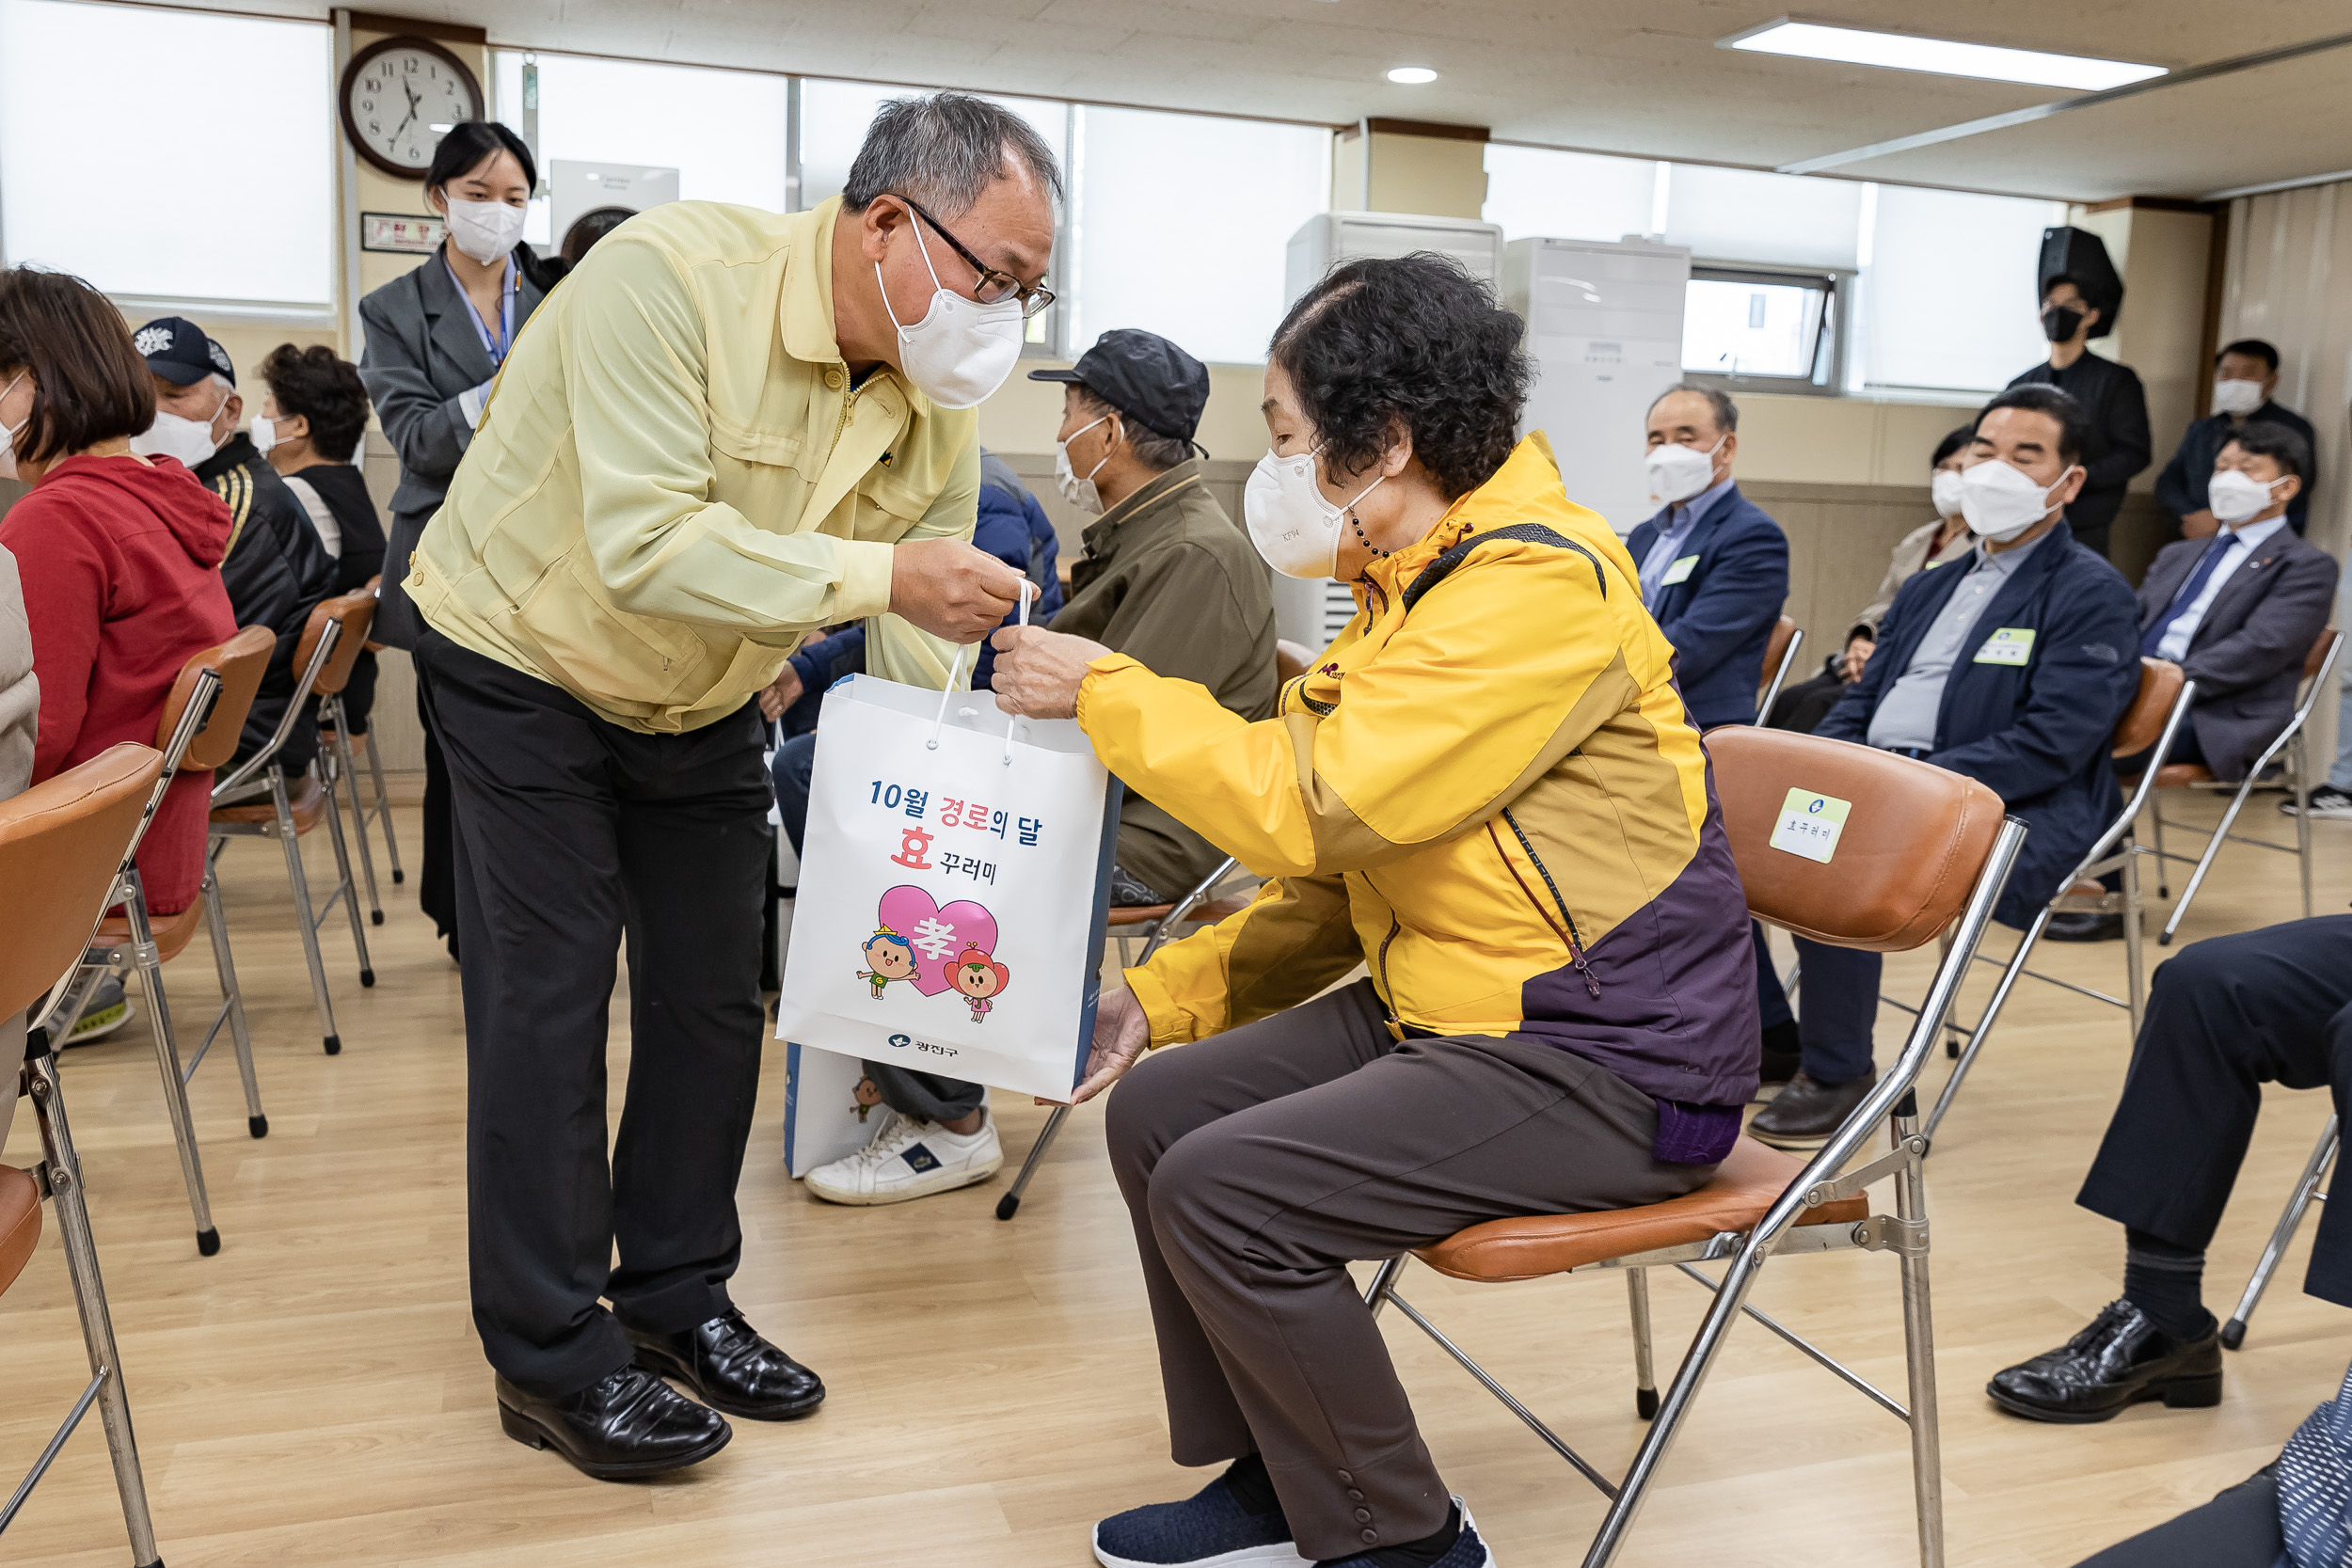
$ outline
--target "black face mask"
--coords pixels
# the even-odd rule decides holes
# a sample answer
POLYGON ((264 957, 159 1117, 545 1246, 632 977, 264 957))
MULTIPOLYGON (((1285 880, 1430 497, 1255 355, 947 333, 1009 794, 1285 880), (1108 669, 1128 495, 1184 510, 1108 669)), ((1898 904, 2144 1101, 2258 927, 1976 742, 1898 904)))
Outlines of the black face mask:
POLYGON ((2053 342, 2062 342, 2072 340, 2084 320, 2086 312, 2067 306, 2054 305, 2042 310, 2041 324, 2046 339, 2053 342))

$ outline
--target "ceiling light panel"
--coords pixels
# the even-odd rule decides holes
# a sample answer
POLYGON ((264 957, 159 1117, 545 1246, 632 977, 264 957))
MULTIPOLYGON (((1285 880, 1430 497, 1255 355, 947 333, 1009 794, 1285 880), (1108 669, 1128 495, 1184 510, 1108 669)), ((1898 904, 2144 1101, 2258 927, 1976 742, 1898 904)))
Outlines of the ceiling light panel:
POLYGON ((2165 74, 2167 68, 2136 62, 2071 55, 1915 36, 1858 29, 1785 19, 1722 40, 1720 46, 1739 50, 1939 74, 2085 90, 2105 90, 2165 74))
POLYGON ((1388 71, 1387 77, 1391 82, 1405 85, 1422 85, 1436 81, 1438 73, 1432 69, 1422 66, 1401 66, 1388 71))

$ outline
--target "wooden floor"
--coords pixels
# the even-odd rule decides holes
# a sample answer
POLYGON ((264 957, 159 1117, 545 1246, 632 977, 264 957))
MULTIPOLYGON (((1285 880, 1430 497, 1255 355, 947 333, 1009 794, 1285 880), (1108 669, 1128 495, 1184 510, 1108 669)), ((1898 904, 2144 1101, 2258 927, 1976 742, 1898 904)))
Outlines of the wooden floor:
MULTIPOLYGON (((276 847, 248 840, 229 850, 225 883, 272 1131, 254 1142, 227 1051, 207 1062, 192 1091, 223 1252, 198 1257, 143 1024, 70 1057, 65 1074, 160 1539, 172 1568, 275 1564, 596 1565, 937 1563, 957 1568, 1079 1568, 1098 1515, 1190 1491, 1202 1478, 1168 1462, 1155 1362, 1126 1218, 1105 1170, 1099 1111, 1078 1114, 1013 1223, 993 1219, 999 1183, 896 1209, 832 1209, 787 1181, 781 1160, 784 1053, 771 1050, 741 1198, 748 1244, 734 1292, 754 1323, 823 1373, 832 1394, 819 1416, 784 1427, 743 1422, 717 1460, 655 1484, 603 1485, 501 1436, 466 1300, 461 1015, 456 974, 405 888, 388 887, 387 925, 371 931, 378 985, 363 991, 340 921, 326 935, 344 1053, 323 1055, 276 847)), ((2243 1479, 2334 1388, 2352 1352, 2352 1318, 2298 1292, 2308 1226, 2211 1412, 2140 1407, 2102 1427, 2050 1427, 2001 1417, 1979 1391, 1993 1370, 2063 1340, 2120 1290, 2121 1233, 2071 1202, 2118 1088, 2129 1044, 2121 1012, 2028 984, 1947 1126, 1930 1168, 1950 1561, 2058 1568, 2243 1479)), ((1623 1559, 1628 1564, 1900 1564, 1915 1561, 1903 1428, 1752 1324, 1740 1327, 1706 1388, 1623 1559)), ((1638 1441, 1623 1288, 1608 1276, 1486 1289, 1456 1285, 1411 1269, 1406 1292, 1606 1468, 1620 1469, 1638 1441)), ((1601 1512, 1598 1497, 1394 1313, 1386 1327, 1442 1469, 1511 1568, 1575 1562, 1601 1512)), ((28 1464, 87 1375, 54 1227, 0 1309, 0 1477, 28 1464)), ((1891 1257, 1859 1253, 1783 1260, 1765 1272, 1755 1302, 1900 1390, 1902 1340, 1891 1257)), ((103 1441, 93 1418, 0 1546, 10 1568, 126 1562, 103 1441)), ((2274 1091, 2212 1259, 2207 1300, 2225 1314, 2328 1111, 2322 1096, 2274 1091)), ((2193 912, 2184 941, 2296 916, 2293 861, 2233 848, 2193 912)), ((2316 909, 2341 911, 2352 891, 2352 825, 2320 823, 2316 909)), ((1661 1352, 1676 1354, 1698 1317, 1696 1287, 1657 1279, 1661 1352)), ((2044 949, 2057 972, 2117 990, 2121 944, 2044 949)), ((184 1018, 213 995, 201 943, 171 966, 184 1018)), ((1008 1150, 1024 1151, 1043 1114, 1005 1108, 1008 1150)), ((34 1161, 30 1111, 20 1107, 8 1160, 34 1161)), ((1899 994, 1925 984, 1917 957, 1889 965, 1899 994)), ((2249 814, 2258 830, 2289 828, 2265 797, 2249 814)), ((310 857, 314 887, 330 875, 323 843, 310 857)), ((1899 1034, 1884 1010, 1882 1061, 1899 1034)))

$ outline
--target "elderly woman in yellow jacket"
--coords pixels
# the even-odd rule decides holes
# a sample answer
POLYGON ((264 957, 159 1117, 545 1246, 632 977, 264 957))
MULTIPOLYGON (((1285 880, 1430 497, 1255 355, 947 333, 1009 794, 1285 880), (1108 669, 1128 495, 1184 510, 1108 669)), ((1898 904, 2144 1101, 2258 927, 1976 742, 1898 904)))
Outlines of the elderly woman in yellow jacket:
POLYGON ((1450 261, 1423 255, 1339 267, 1295 305, 1272 342, 1263 407, 1273 444, 1246 492, 1248 532, 1277 570, 1349 581, 1359 611, 1266 721, 1246 723, 1200 689, 1080 640, 1025 628, 999 632, 995 685, 1005 706, 1035 717, 1075 716, 1114 774, 1270 880, 1244 912, 1162 951, 1103 1005, 1083 1100, 1136 1068, 1109 1110, 1112 1164, 1131 1210, 1155 1322, 1176 1461, 1230 1467, 1194 1498, 1121 1513, 1095 1528, 1095 1555, 1105 1565, 1346 1563, 1347 1568, 1475 1568, 1492 1559, 1433 1465, 1347 1262, 1391 1257, 1491 1217, 1656 1203, 1700 1186, 1730 1148, 1756 1080, 1758 1030, 1744 898, 1721 825, 1705 753, 1674 684, 1673 651, 1643 607, 1634 564, 1601 517, 1570 502, 1545 439, 1514 440, 1528 379, 1518 321, 1450 261), (1200 1042, 1136 1065, 1146 1047, 1200 1042), (1329 990, 1360 962, 1369 977, 1329 990))

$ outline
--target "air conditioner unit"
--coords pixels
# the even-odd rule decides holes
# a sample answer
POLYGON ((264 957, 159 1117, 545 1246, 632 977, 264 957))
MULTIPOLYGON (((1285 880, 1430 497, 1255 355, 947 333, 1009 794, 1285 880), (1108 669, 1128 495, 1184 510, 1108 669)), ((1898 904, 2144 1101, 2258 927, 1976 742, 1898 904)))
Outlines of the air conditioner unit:
POLYGON ((1689 250, 1633 239, 1616 243, 1533 237, 1510 243, 1505 253, 1502 292, 1505 303, 1527 322, 1526 346, 1538 372, 1522 419, 1521 432, 1545 431, 1559 463, 1568 499, 1599 513, 1623 536, 1656 511, 1644 465, 1645 415, 1655 397, 1682 379, 1683 309, 1691 267, 1689 250))
POLYGON ((628 217, 650 208, 678 199, 679 173, 677 168, 556 159, 548 166, 551 231, 557 250, 568 261, 576 262, 594 242, 628 217))

